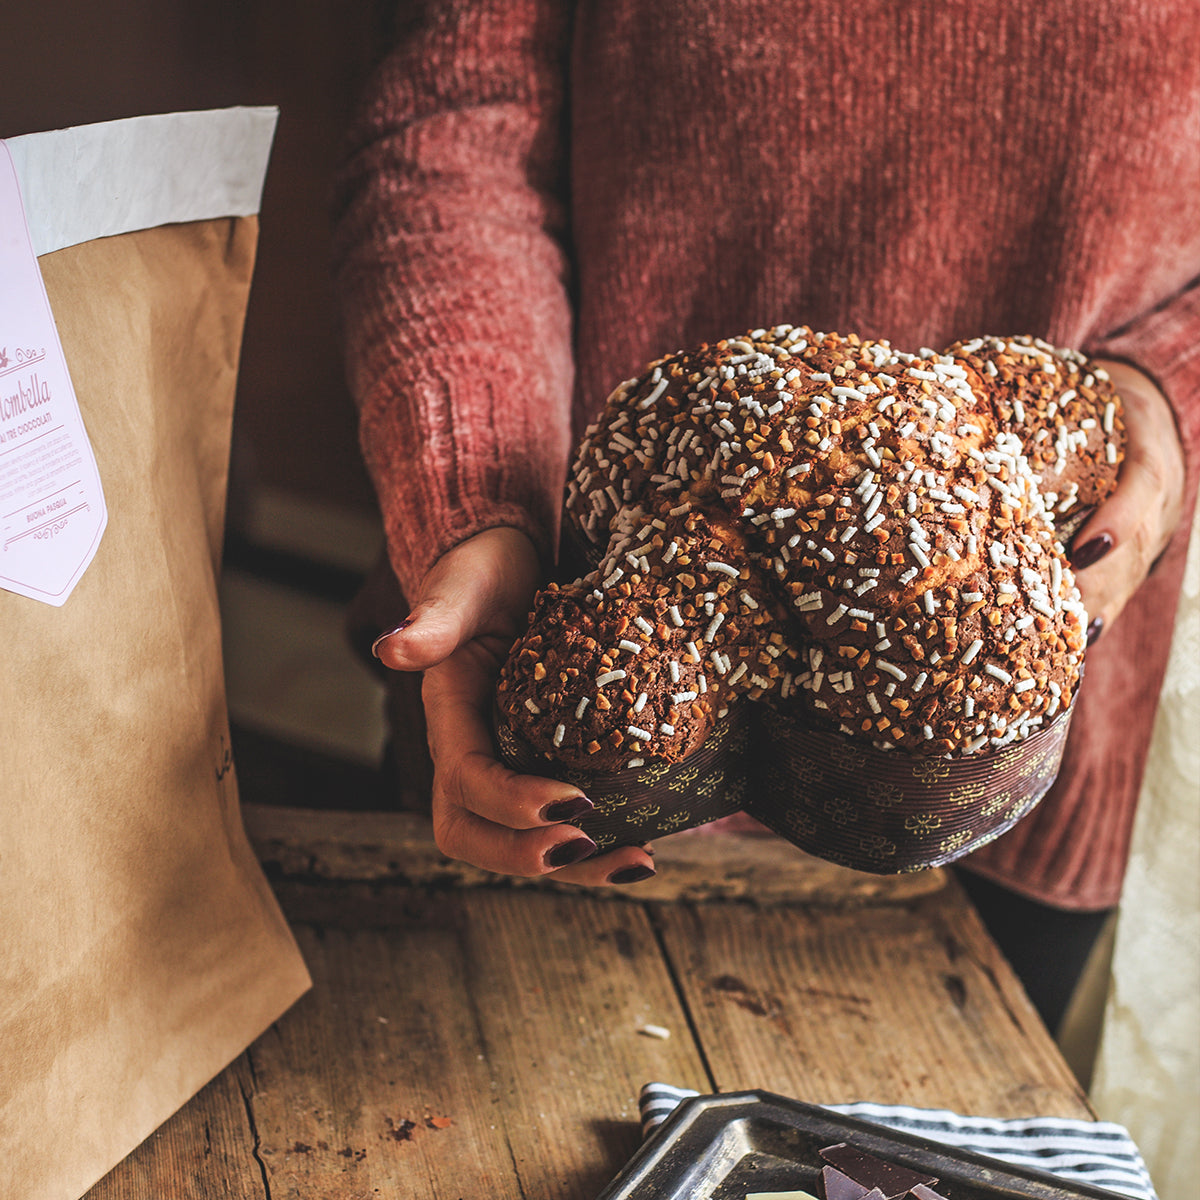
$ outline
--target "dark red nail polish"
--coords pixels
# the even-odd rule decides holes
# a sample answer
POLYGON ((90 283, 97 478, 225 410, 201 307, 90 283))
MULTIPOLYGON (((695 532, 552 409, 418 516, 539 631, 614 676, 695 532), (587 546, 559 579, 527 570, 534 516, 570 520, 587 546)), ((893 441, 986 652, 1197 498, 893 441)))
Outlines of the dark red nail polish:
POLYGON ((559 868, 579 862, 593 855, 597 849, 597 845, 588 837, 579 837, 558 844, 545 854, 544 862, 548 867, 559 868))
POLYGON ((653 876, 657 873, 651 867, 644 865, 635 865, 617 871, 608 877, 607 883, 619 885, 637 883, 653 876))
POLYGON ((1087 628, 1086 634, 1087 642, 1089 646, 1098 640, 1103 632, 1104 624, 1103 618, 1097 617, 1091 621, 1087 628))
POLYGON ((1113 537, 1106 532, 1090 539, 1081 546, 1072 548, 1069 554, 1069 558, 1072 566, 1075 570, 1082 570, 1096 563, 1111 551, 1115 544, 1113 537))
POLYGON ((414 618, 409 616, 396 627, 380 635, 373 643, 371 649, 372 654, 377 658, 379 657, 378 650, 381 643, 386 639, 400 632, 409 626, 412 622, 414 618))
POLYGON ((582 816, 594 810, 594 805, 587 797, 580 795, 547 805, 541 812, 541 819, 550 822, 556 822, 569 821, 582 816))

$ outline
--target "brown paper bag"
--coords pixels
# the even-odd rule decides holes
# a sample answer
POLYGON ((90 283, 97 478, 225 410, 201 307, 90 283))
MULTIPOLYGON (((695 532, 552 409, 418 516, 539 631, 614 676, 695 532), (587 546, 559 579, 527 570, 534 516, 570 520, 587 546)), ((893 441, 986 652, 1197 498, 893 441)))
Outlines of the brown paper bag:
POLYGON ((309 986, 308 973, 242 832, 225 705, 217 591, 231 420, 241 329, 254 260, 258 220, 246 216, 169 225, 95 240, 41 256, 40 265, 108 502, 108 526, 94 560, 61 609, 0 590, 0 1166, 0 1196, 34 1200, 72 1200, 90 1187, 282 1013, 309 986))

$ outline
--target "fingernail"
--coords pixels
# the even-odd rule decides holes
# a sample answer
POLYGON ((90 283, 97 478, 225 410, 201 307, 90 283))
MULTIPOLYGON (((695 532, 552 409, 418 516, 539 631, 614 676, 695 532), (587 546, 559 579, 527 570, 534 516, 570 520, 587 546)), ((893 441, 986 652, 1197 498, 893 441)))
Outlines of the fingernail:
POLYGON ((594 810, 594 805, 586 796, 579 795, 567 799, 549 804, 540 813, 541 819, 550 822, 570 821, 594 810))
POLYGON ((1106 532, 1090 539, 1081 546, 1072 548, 1069 557, 1072 567, 1077 570, 1082 570, 1096 563, 1111 551, 1115 544, 1112 536, 1106 532))
POLYGON ((655 869, 645 865, 635 865, 618 870, 608 877, 607 883, 618 885, 636 883, 656 875, 655 869))
POLYGON ((1069 545, 1075 534, 1096 510, 1097 505, 1086 505, 1071 511, 1065 517, 1056 517, 1055 525, 1057 534, 1064 545, 1069 545))
POLYGON ((560 843, 547 852, 544 858, 545 865, 556 868, 567 866, 579 862, 595 853, 598 847, 589 837, 579 837, 560 843))
POLYGON ((1104 619, 1100 616, 1091 621, 1087 628, 1086 634, 1087 642, 1089 646, 1098 641, 1103 631, 1104 625, 1104 619))
POLYGON ((394 628, 381 635, 373 642, 371 649, 372 654, 377 658, 379 657, 378 651, 380 646, 383 641, 407 628, 414 619, 410 616, 394 628))

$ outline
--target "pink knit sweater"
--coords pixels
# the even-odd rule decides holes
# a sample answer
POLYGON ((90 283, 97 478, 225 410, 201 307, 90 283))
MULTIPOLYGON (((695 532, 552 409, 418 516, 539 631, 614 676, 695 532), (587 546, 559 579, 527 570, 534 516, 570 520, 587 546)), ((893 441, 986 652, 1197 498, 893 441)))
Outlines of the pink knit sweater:
MULTIPOLYGON (((340 188, 337 261, 351 387, 360 406, 362 445, 382 503, 393 569, 410 594, 436 557, 466 536, 501 523, 522 528, 551 559, 568 453, 612 386, 664 351, 783 321, 883 338, 909 350, 983 333, 1028 333, 1136 364, 1157 380, 1175 407, 1189 462, 1189 507, 1195 492, 1200 422, 1200 23, 1193 0, 825 0, 789 5, 756 0, 582 0, 447 0, 414 6, 395 50, 378 71, 354 129, 340 188)), ((1062 778, 1033 816, 970 860, 975 869, 1032 896, 1070 908, 1101 908, 1117 899, 1187 542, 1181 532, 1148 582, 1090 655, 1062 778)))

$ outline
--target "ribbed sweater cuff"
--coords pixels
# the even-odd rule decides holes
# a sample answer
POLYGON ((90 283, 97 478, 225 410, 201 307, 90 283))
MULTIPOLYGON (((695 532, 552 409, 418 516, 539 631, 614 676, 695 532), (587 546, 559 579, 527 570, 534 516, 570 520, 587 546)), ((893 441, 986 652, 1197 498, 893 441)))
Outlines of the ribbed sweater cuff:
POLYGON ((415 599, 427 571, 442 554, 465 539, 490 527, 511 526, 529 535, 545 567, 552 564, 557 543, 568 442, 569 379, 531 389, 527 367, 497 351, 482 364, 478 356, 449 349, 432 351, 394 367, 376 381, 362 403, 360 431, 365 457, 379 497, 391 562, 406 597, 415 599))
POLYGON ((468 538, 491 528, 510 527, 525 533, 535 546, 546 571, 551 566, 550 541, 545 531, 524 508, 512 503, 480 501, 459 510, 443 513, 440 522, 431 527, 419 517, 398 515, 393 519, 384 519, 389 558, 406 600, 414 604, 420 593, 421 581, 440 556, 468 538))

